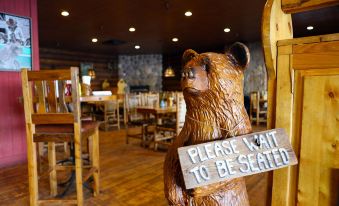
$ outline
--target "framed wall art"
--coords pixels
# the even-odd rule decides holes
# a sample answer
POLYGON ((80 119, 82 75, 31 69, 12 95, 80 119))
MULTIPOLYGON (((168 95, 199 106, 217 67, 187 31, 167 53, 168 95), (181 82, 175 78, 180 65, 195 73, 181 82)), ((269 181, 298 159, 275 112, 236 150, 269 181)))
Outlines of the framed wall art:
POLYGON ((93 63, 83 62, 81 63, 80 64, 80 72, 81 76, 89 76, 89 70, 93 69, 93 63))
POLYGON ((17 16, 0 12, 0 71, 18 71, 22 68, 32 69, 32 55, 31 32, 31 22, 30 18, 17 16))

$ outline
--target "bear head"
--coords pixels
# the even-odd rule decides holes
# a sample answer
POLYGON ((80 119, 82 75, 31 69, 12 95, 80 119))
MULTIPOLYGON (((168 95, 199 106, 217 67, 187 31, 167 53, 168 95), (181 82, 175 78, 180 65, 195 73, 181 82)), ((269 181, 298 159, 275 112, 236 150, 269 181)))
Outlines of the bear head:
POLYGON ((195 105, 217 102, 216 99, 222 99, 225 101, 233 99, 243 98, 243 72, 249 64, 250 58, 250 54, 248 48, 243 44, 238 42, 233 44, 225 54, 209 53, 204 53, 200 54, 190 49, 184 52, 182 60, 183 64, 181 84, 184 93, 185 99, 188 103, 193 101, 195 105))
POLYGON ((243 88, 244 70, 249 65, 250 55, 248 48, 243 43, 234 43, 225 54, 210 53, 205 53, 199 54, 192 50, 186 50, 183 55, 183 64, 181 84, 187 108, 185 125, 187 134, 185 139, 187 145, 208 141, 212 139, 225 138, 239 134, 243 134, 248 133, 251 129, 247 113, 244 106, 243 88))

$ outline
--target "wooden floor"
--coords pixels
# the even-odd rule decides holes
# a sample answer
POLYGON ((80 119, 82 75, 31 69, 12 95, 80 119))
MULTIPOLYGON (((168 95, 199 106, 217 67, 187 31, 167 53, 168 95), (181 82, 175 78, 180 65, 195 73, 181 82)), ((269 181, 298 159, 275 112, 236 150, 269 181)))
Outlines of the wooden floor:
MULTIPOLYGON (((165 153, 164 151, 155 152, 151 149, 147 149, 140 147, 138 140, 132 141, 129 145, 125 145, 124 130, 118 131, 100 132, 100 154, 101 176, 101 194, 97 197, 93 198, 88 190, 84 188, 85 196, 85 205, 126 206, 134 205, 149 206, 163 206, 167 205, 163 191, 163 164, 165 153)), ((28 192, 27 169, 26 163, 12 167, 0 169, 0 205, 19 205, 21 206, 28 205, 28 192)), ((265 206, 266 198, 266 182, 267 173, 260 173, 262 174, 246 177, 246 182, 251 206, 265 206)), ((40 193, 43 198, 48 197, 49 186, 47 178, 42 178, 39 182, 40 193)), ((74 197, 74 190, 72 194, 68 198, 74 197)))

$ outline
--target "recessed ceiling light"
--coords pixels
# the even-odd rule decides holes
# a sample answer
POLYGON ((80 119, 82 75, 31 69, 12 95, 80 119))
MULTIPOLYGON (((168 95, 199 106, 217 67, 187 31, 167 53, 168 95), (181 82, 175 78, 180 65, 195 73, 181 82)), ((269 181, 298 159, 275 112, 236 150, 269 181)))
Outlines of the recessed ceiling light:
POLYGON ((185 16, 190 17, 188 16, 192 16, 192 12, 190 11, 186 11, 185 14, 185 16))
POLYGON ((140 49, 140 46, 139 45, 135 45, 135 49, 140 49))
POLYGON ((307 26, 307 30, 313 30, 315 28, 312 26, 307 26))
POLYGON ((69 16, 69 12, 64 10, 64 11, 61 12, 61 15, 64 16, 69 16))
POLYGON ((230 28, 225 28, 224 31, 225 32, 227 33, 230 32, 230 28))
POLYGON ((130 27, 129 30, 130 32, 134 32, 136 29, 134 27, 130 27))
POLYGON ((92 42, 95 43, 99 40, 96 38, 92 38, 92 42))
POLYGON ((174 42, 177 42, 178 40, 178 38, 172 38, 173 43, 174 42))

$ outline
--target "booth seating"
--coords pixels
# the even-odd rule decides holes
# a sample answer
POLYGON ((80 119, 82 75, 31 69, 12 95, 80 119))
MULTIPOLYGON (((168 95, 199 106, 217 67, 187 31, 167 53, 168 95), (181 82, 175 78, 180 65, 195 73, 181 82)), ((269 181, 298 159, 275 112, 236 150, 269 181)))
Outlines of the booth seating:
POLYGON ((30 71, 23 69, 21 73, 24 102, 27 142, 28 175, 29 181, 30 205, 51 204, 57 203, 64 204, 75 204, 81 206, 83 205, 83 184, 92 176, 94 181, 93 186, 94 195, 99 195, 99 176, 100 172, 99 159, 99 147, 98 124, 93 121, 87 121, 81 122, 80 117, 79 76, 79 72, 76 66, 66 70, 54 70, 30 71), (55 197, 59 196, 57 188, 57 171, 61 170, 75 172, 76 182, 76 195, 77 199, 63 199, 57 198, 44 200, 39 198, 38 181, 44 174, 38 176, 37 165, 37 158, 36 145, 40 142, 48 142, 48 160, 49 168, 44 175, 49 175, 50 183, 50 194, 55 197), (74 150, 70 151, 71 161, 71 165, 61 165, 57 163, 55 145, 54 144, 68 142, 74 150), (89 145, 89 159, 88 164, 84 164, 82 157, 82 144, 83 140, 88 138, 89 145), (71 97, 65 97, 66 80, 71 80, 71 97), (66 103, 66 99, 71 99, 70 103, 66 103))

